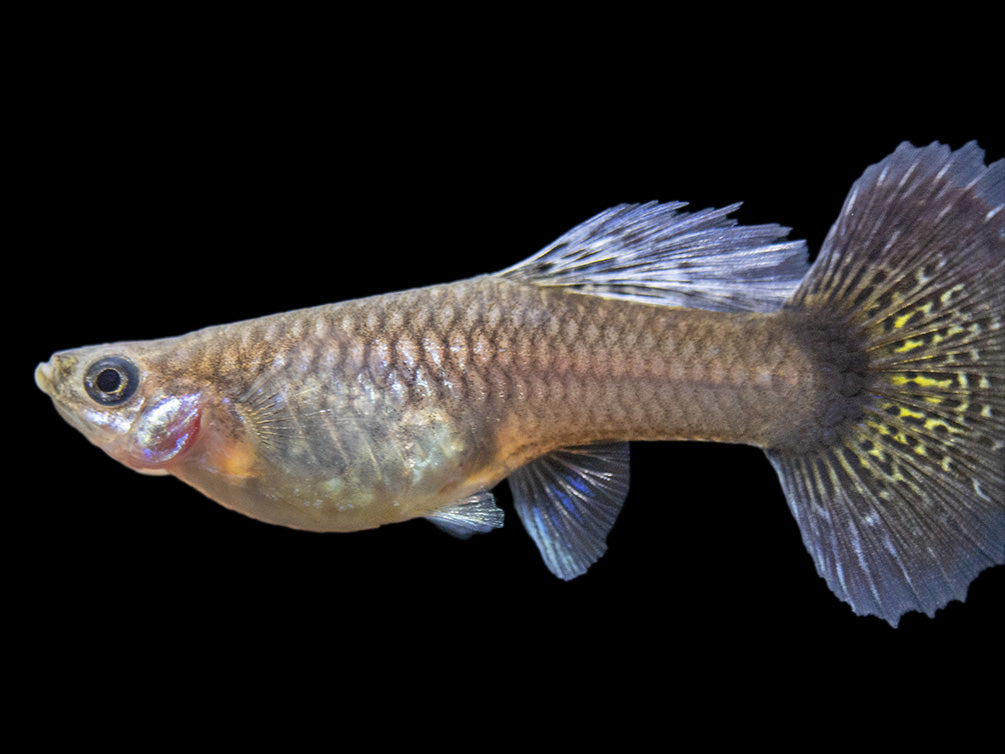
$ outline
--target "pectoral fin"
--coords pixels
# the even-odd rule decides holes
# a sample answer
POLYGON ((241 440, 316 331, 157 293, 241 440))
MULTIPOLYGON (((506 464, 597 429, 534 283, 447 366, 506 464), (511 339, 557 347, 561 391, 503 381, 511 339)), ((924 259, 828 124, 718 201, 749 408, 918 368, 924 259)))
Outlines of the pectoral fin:
POLYGON ((627 495, 629 484, 629 447, 627 442, 560 449, 521 468, 509 477, 517 513, 539 550, 550 571, 560 578, 569 580, 583 573, 606 552, 606 539, 627 495))

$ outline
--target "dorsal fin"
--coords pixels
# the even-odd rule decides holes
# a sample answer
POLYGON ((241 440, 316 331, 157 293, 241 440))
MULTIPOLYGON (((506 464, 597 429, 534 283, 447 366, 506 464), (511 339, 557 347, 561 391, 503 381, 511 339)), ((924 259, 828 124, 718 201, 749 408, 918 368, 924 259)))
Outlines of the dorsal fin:
POLYGON ((607 210, 580 224, 528 259, 497 274, 506 278, 543 286, 567 286, 582 293, 662 305, 728 311, 775 311, 792 294, 808 268, 805 242, 784 240, 790 229, 775 224, 740 226, 728 215, 738 209, 741 204, 689 213, 678 212, 686 203, 652 203, 624 204, 607 210))

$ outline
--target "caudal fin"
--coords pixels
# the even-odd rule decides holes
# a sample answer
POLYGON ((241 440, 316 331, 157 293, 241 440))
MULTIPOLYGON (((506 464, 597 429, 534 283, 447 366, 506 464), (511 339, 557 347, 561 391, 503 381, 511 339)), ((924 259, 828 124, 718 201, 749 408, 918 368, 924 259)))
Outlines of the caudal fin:
POLYGON ((1005 559, 1005 160, 985 167, 983 151, 973 142, 954 152, 938 143, 919 149, 905 143, 857 180, 813 267, 786 305, 837 321, 864 341, 868 357, 861 415, 843 428, 828 446, 800 451, 768 451, 817 569, 834 592, 860 614, 875 614, 896 626, 904 612, 916 610, 930 615, 953 599, 964 599, 970 582, 984 569, 1005 559))

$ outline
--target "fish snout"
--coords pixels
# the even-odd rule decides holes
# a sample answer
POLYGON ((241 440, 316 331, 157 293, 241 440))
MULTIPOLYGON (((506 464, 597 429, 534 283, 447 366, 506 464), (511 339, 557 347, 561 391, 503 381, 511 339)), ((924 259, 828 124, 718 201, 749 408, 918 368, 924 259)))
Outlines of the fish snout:
POLYGON ((61 352, 53 355, 47 362, 42 362, 37 365, 34 374, 35 383, 41 390, 52 398, 56 398, 60 394, 65 393, 74 380, 74 373, 77 363, 77 359, 75 355, 61 352))
POLYGON ((51 396, 53 395, 53 386, 52 367, 50 362, 40 362, 37 366, 34 372, 34 377, 35 383, 41 391, 51 396))

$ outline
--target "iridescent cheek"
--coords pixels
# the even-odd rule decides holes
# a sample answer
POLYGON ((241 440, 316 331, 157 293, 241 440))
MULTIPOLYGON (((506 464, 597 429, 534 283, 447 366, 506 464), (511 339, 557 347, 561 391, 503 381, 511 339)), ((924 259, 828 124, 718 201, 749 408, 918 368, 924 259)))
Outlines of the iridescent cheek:
POLYGON ((151 466, 163 464, 177 457, 190 447, 199 432, 201 411, 200 398, 198 393, 162 398, 138 417, 132 431, 134 461, 143 466, 151 466))

